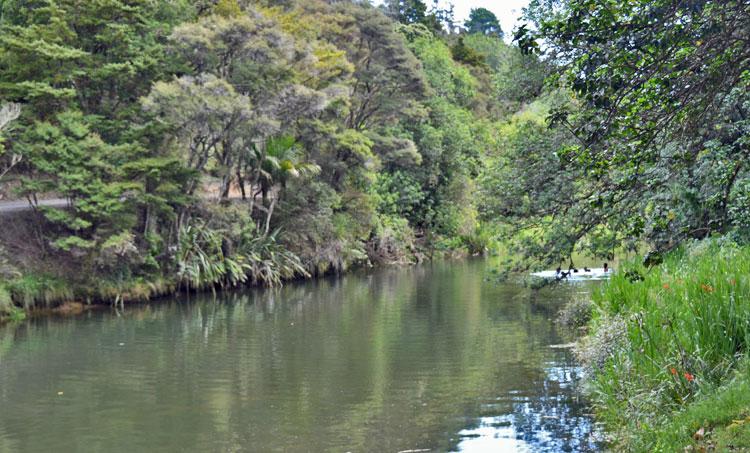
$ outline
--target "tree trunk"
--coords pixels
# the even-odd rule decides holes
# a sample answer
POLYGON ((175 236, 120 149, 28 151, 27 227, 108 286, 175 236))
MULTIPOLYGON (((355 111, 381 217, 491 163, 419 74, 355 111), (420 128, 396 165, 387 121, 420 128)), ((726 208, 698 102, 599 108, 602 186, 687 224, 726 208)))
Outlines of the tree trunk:
POLYGON ((151 212, 151 206, 147 205, 145 209, 144 216, 144 220, 143 233, 145 237, 148 233, 149 231, 151 212))
POLYGON ((241 193, 241 197, 244 202, 247 199, 246 194, 245 183, 241 173, 241 169, 238 167, 236 172, 236 176, 238 183, 239 188, 241 193))
POLYGON ((267 236, 269 232, 271 219, 277 200, 275 197, 271 202, 269 208, 268 206, 268 210, 266 218, 264 232, 264 236, 267 236))
POLYGON ((221 184, 220 193, 220 197, 222 200, 226 200, 229 198, 229 194, 231 185, 231 176, 228 172, 227 174, 223 175, 221 184))

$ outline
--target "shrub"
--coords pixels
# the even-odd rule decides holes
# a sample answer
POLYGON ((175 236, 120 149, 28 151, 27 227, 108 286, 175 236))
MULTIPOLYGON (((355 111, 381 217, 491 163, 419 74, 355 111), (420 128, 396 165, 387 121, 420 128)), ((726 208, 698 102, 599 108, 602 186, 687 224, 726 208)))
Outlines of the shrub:
POLYGON ((497 246, 496 234, 484 224, 477 224, 476 228, 469 234, 462 236, 462 240, 471 255, 483 255, 488 254, 491 250, 497 246))
POLYGON ((407 220, 404 218, 382 215, 373 237, 368 243, 368 254, 371 261, 378 263, 408 263, 413 262, 414 258, 415 242, 415 235, 407 220))
POLYGON ((299 276, 310 277, 298 256, 288 250, 277 241, 278 230, 269 235, 256 236, 252 230, 247 230, 243 235, 237 249, 237 262, 246 272, 252 284, 261 284, 267 286, 280 286, 284 280, 299 276))
POLYGON ((23 313, 23 311, 14 306, 10 293, 4 286, 0 285, 0 321, 6 319, 12 319, 18 316, 18 312, 23 313))
POLYGON ((225 237, 225 231, 211 229, 205 222, 199 220, 183 229, 180 237, 176 259, 178 269, 177 274, 181 284, 191 289, 212 289, 217 286, 228 287, 236 286, 247 282, 269 286, 280 286, 283 280, 293 278, 298 275, 309 276, 297 255, 287 250, 277 242, 278 231, 268 235, 258 234, 254 227, 244 229, 238 238, 225 237))
POLYGON ((576 297, 566 304, 560 312, 558 318, 558 322, 562 325, 571 328, 580 328, 586 326, 591 319, 593 311, 593 305, 590 298, 586 297, 576 297))

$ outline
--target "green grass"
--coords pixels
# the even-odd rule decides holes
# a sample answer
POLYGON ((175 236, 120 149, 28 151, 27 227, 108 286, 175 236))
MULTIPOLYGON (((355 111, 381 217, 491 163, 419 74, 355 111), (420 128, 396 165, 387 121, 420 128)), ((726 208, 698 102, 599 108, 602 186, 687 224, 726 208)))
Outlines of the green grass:
POLYGON ((3 283, 0 287, 0 319, 7 320, 19 320, 25 318, 26 312, 35 309, 43 309, 54 308, 66 302, 78 301, 87 303, 142 302, 152 298, 175 293, 177 289, 176 281, 157 276, 149 278, 143 277, 136 277, 122 281, 117 281, 103 278, 87 283, 75 282, 57 277, 42 274, 40 275, 26 275, 3 283))
POLYGON ((9 321, 19 321, 25 319, 25 312, 20 308, 15 306, 12 300, 10 293, 4 284, 0 284, 0 322, 9 321))
MULTIPOLYGON (((701 408, 718 415, 722 396, 736 391, 728 383, 744 359, 750 344, 750 247, 740 247, 726 241, 702 241, 670 254, 661 266, 648 270, 636 263, 625 263, 594 298, 595 307, 588 350, 583 355, 593 373, 591 391, 601 419, 615 432, 617 450, 646 451, 670 451, 675 441, 663 441, 664 436, 678 435, 690 441, 691 421, 701 419, 701 408)), ((724 403, 724 416, 714 420, 717 425, 743 415, 747 405, 738 400, 739 407, 724 403)), ((746 439, 745 429, 726 429, 726 436, 738 434, 738 443, 746 439)), ((732 384, 741 388, 749 384, 741 376, 732 384)))
POLYGON ((46 308, 53 307, 58 304, 73 299, 75 295, 74 290, 69 283, 62 279, 52 276, 40 274, 41 275, 26 275, 8 282, 5 285, 15 305, 27 310, 34 308, 46 308))
POLYGON ((667 423, 650 434, 644 443, 654 445, 653 451, 674 452, 684 452, 686 447, 693 447, 693 451, 700 451, 701 447, 718 451, 750 451, 750 365, 746 361, 735 375, 724 385, 702 396, 683 411, 675 413, 667 423))

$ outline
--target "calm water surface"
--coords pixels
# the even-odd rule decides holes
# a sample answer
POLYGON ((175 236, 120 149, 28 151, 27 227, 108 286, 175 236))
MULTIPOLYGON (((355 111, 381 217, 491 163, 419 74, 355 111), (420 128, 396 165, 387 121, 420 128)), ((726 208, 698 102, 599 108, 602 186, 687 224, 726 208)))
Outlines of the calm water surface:
POLYGON ((591 287, 570 284, 533 292, 517 284, 486 281, 488 265, 480 260, 392 269, 334 279, 289 285, 278 291, 251 291, 177 299, 117 311, 93 311, 77 317, 36 319, 17 325, 0 328, 0 451, 64 452, 219 451, 298 452, 503 451, 593 451, 598 449, 588 406, 575 394, 579 371, 569 352, 548 346, 569 341, 557 330, 553 320, 562 303, 591 287))

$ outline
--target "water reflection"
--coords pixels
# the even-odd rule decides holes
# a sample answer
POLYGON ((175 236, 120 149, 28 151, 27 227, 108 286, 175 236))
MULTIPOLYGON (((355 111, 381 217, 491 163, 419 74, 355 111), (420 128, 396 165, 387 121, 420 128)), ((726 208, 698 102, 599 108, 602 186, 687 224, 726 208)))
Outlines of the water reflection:
POLYGON ((575 396, 576 367, 567 351, 548 348, 562 341, 552 320, 562 302, 587 288, 574 285, 535 293, 514 284, 499 285, 484 281, 484 262, 470 262, 397 269, 288 286, 278 291, 251 291, 170 301, 128 309, 118 317, 107 311, 91 312, 76 318, 40 319, 0 331, 0 451, 404 451, 583 451, 597 449, 585 404, 575 396))

